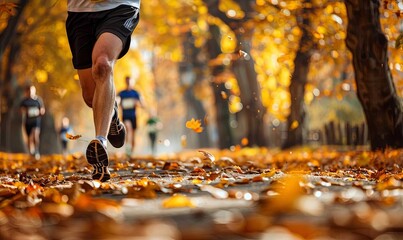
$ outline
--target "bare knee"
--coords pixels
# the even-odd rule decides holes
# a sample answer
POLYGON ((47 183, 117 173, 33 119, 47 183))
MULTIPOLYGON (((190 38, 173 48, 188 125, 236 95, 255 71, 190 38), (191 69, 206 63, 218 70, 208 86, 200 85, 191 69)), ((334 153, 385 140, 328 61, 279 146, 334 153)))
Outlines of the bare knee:
POLYGON ((95 61, 93 65, 93 73, 94 79, 96 82, 99 81, 103 81, 107 80, 110 75, 112 74, 113 66, 113 61, 108 60, 107 56, 105 55, 101 55, 95 59, 95 61))

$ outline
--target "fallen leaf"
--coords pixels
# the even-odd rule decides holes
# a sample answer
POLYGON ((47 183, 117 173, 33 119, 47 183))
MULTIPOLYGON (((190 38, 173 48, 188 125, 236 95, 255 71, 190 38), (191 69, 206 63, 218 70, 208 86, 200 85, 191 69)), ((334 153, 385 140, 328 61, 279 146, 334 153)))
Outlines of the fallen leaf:
POLYGON ((195 207, 190 198, 184 195, 180 194, 174 194, 173 196, 166 199, 162 202, 162 206, 165 208, 178 208, 191 207, 195 207))

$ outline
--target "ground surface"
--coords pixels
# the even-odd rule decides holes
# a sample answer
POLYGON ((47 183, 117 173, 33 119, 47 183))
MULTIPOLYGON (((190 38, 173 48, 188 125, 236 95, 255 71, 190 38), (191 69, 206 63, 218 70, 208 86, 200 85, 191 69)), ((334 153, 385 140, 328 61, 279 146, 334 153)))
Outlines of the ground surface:
POLYGON ((111 167, 112 177, 110 181, 103 183, 91 180, 90 175, 92 171, 81 154, 70 155, 64 158, 58 155, 43 156, 38 162, 25 155, 0 153, 1 166, 0 183, 0 239, 403 239, 403 191, 402 182, 403 150, 390 150, 383 152, 372 152, 364 150, 336 150, 330 147, 315 148, 301 148, 285 151, 250 148, 238 149, 234 151, 209 149, 195 150, 160 157, 140 156, 128 159, 120 155, 112 155, 111 167))

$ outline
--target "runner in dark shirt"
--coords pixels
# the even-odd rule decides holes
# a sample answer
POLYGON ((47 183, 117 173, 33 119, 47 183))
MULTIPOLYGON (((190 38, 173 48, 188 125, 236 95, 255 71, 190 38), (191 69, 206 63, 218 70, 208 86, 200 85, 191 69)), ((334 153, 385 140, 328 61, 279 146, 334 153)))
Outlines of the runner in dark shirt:
POLYGON ((45 111, 44 105, 42 99, 36 95, 36 90, 35 86, 31 85, 25 89, 25 97, 22 101, 20 105, 21 110, 26 134, 26 142, 28 149, 29 153, 34 156, 37 161, 40 157, 39 150, 39 141, 41 122, 41 117, 44 115, 45 111))

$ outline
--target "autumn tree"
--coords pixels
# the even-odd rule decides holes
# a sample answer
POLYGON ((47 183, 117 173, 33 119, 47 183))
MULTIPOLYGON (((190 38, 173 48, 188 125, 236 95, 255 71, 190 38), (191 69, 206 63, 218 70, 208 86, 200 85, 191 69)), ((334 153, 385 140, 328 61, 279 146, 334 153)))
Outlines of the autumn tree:
POLYGON ((305 91, 305 87, 308 80, 308 74, 310 66, 311 57, 314 47, 311 30, 310 18, 312 17, 310 13, 311 11, 305 6, 311 2, 310 0, 306 0, 302 1, 303 7, 297 14, 297 23, 302 33, 299 41, 299 45, 294 62, 294 70, 291 77, 291 82, 289 87, 290 91, 290 99, 291 103, 290 108, 290 113, 287 119, 287 137, 282 147, 287 148, 303 144, 303 140, 305 116, 305 103, 304 99, 305 91))
MULTIPOLYGON (((7 149, 11 148, 11 142, 19 142, 16 146, 16 150, 20 151, 24 149, 22 142, 22 138, 16 138, 15 141, 10 141, 11 131, 10 126, 13 125, 13 116, 15 112, 9 111, 10 108, 16 107, 14 100, 16 97, 16 86, 13 82, 11 68, 16 61, 18 55, 20 50, 20 45, 14 43, 17 37, 18 39, 17 27, 22 18, 22 14, 28 2, 27 0, 21 0, 18 5, 14 3, 4 3, 1 5, 2 27, 2 31, 0 35, 0 91, 1 95, 0 102, 1 109, 0 126, 1 131, 0 140, 0 149, 7 149), (10 14, 8 15, 4 20, 4 14, 10 14), (6 50, 8 50, 6 55, 6 50)), ((13 136, 21 136, 21 132, 19 128, 14 129, 14 133, 20 133, 13 136)), ((17 122, 17 124, 21 122, 17 122)))
POLYGON ((257 78, 257 74, 254 68, 254 62, 253 58, 250 54, 254 28, 252 22, 255 11, 254 5, 256 1, 248 0, 243 0, 233 1, 235 9, 231 9, 226 12, 221 11, 219 5, 221 1, 215 0, 204 0, 210 14, 215 17, 219 18, 223 22, 234 32, 237 43, 238 43, 235 52, 240 54, 239 56, 234 58, 232 64, 232 70, 236 77, 240 90, 240 95, 243 107, 241 111, 241 117, 246 119, 245 130, 246 128, 246 137, 250 146, 266 146, 266 141, 264 131, 263 117, 265 113, 261 99, 261 90, 257 78))
POLYGON ((403 147, 403 108, 401 100, 398 96, 389 67, 388 56, 388 41, 383 32, 380 22, 380 15, 379 10, 380 4, 380 0, 345 0, 348 17, 348 26, 346 43, 353 56, 353 63, 358 97, 364 109, 366 120, 368 125, 370 141, 372 149, 384 149, 387 147, 398 148, 403 147))
MULTIPOLYGON (((185 88, 184 95, 185 101, 188 106, 188 113, 193 113, 187 117, 189 118, 204 119, 208 116, 202 102, 197 96, 202 95, 203 81, 206 77, 206 70, 207 64, 205 55, 200 47, 195 46, 195 39, 190 32, 185 32, 182 36, 182 47, 183 60, 179 64, 179 69, 181 84, 185 88)), ((204 131, 198 134, 198 147, 210 147, 210 141, 208 131, 204 131)))
MULTIPOLYGON (((32 1, 20 1, 16 9, 19 9, 21 3, 26 4, 20 16, 20 20, 15 28, 15 35, 8 45, 2 46, 6 49, 3 64, 2 81, 3 87, 2 98, 4 99, 2 107, 2 133, 7 133, 2 136, 2 146, 8 151, 23 152, 23 145, 21 139, 21 117, 19 113, 19 103, 22 97, 21 88, 28 83, 34 83, 38 90, 38 94, 43 97, 47 110, 43 120, 43 130, 41 134, 41 153, 58 153, 58 144, 54 120, 54 113, 59 112, 66 114, 78 105, 73 104, 81 97, 75 93, 79 87, 78 82, 73 80, 74 72, 71 63, 71 57, 69 53, 68 44, 65 32, 66 3, 57 1, 48 1, 44 2, 32 1)), ((79 112, 76 107, 75 113, 79 112)), ((11 18, 8 24, 12 23, 11 18)))
POLYGON ((219 26, 215 24, 209 24, 209 37, 206 43, 210 61, 209 65, 211 74, 213 79, 211 85, 213 90, 216 109, 216 117, 218 136, 218 147, 223 149, 228 148, 234 145, 235 141, 230 124, 230 112, 228 98, 230 92, 225 85, 227 80, 225 76, 226 68, 225 64, 218 58, 223 54, 222 51, 221 41, 222 37, 221 31, 219 26))

